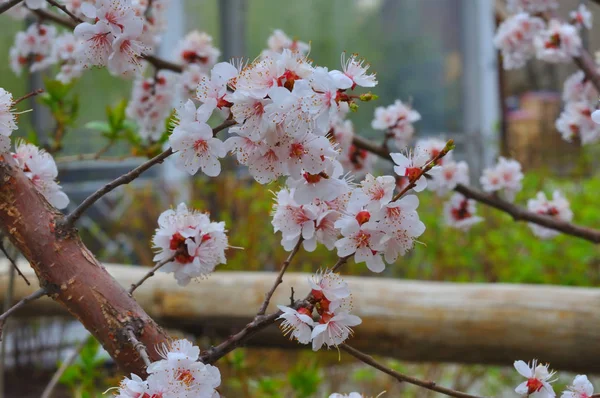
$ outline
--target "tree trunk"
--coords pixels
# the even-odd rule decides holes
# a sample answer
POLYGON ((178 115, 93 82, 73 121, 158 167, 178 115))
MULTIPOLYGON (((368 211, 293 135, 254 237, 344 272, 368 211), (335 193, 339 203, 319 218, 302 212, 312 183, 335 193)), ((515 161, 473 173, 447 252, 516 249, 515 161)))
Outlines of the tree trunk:
POLYGON ((59 228, 64 216, 50 205, 16 164, 10 155, 0 155, 0 227, 31 264, 38 278, 40 287, 46 288, 53 299, 62 305, 90 331, 125 372, 145 375, 145 365, 134 347, 129 341, 127 329, 131 328, 140 342, 146 345, 150 358, 157 359, 156 346, 167 341, 168 336, 144 311, 140 306, 112 277, 83 244, 75 230, 65 231, 59 228))

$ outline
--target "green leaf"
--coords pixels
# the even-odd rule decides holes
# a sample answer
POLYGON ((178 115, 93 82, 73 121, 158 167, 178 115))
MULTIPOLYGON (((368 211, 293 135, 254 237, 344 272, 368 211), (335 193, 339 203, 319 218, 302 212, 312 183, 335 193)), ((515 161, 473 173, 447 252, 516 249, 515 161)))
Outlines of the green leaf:
POLYGON ((60 383, 68 386, 72 386, 80 380, 81 376, 81 372, 80 368, 76 365, 72 365, 68 367, 67 368, 60 378, 59 381, 60 383))
POLYGON ((102 132, 103 133, 109 134, 113 131, 112 130, 110 126, 107 122, 99 121, 90 121, 84 125, 84 127, 90 129, 102 132))

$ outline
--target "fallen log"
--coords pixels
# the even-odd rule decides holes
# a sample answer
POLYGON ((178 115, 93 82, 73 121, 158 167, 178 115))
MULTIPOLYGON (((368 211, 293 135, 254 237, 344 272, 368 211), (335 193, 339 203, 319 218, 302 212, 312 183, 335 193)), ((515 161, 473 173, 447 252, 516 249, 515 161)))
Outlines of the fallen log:
MULTIPOLYGON (((410 281, 382 278, 346 277, 353 293, 354 312, 363 319, 351 341, 351 345, 368 352, 404 360, 511 365, 514 360, 536 358, 552 364, 553 368, 591 373, 600 371, 600 289, 534 285, 500 284, 468 284, 410 281)), ((148 314, 164 326, 214 338, 218 341, 237 331, 253 318, 275 276, 272 272, 233 272, 219 271, 207 278, 181 289, 170 275, 159 273, 146 281, 133 295, 148 314)), ((307 274, 289 273, 275 294, 267 312, 274 312, 276 304, 289 304, 292 286, 301 298, 308 292, 307 274)), ((277 328, 271 327, 261 332, 247 343, 252 346, 288 348, 304 347, 285 339, 277 328)), ((125 288, 136 282, 149 270, 145 267, 106 265, 106 269, 125 288)), ((22 316, 62 314, 63 310, 50 299, 41 299, 29 304, 18 314, 22 316)), ((16 284, 15 301, 34 290, 19 279, 16 284)), ((0 265, 0 298, 7 287, 7 264, 0 265)), ((26 264, 22 268, 27 277, 33 273, 26 264)))

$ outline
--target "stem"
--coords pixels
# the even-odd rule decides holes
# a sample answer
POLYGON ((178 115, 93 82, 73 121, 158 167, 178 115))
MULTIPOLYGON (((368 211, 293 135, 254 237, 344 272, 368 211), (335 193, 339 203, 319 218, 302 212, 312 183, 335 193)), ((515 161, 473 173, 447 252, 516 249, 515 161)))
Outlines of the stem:
POLYGON ((133 346, 137 351, 147 367, 150 366, 151 362, 148 353, 147 353, 145 345, 138 340, 133 329, 134 328, 128 327, 126 331, 129 338, 133 346))
POLYGON ((16 105, 21 102, 31 97, 35 96, 44 92, 44 89, 38 89, 36 90, 31 92, 13 101, 13 105, 16 105))
POLYGON ((86 343, 86 340, 82 340, 75 348, 73 352, 62 362, 60 366, 54 374, 46 387, 43 392, 41 398, 50 398, 54 389, 62 376, 67 369, 75 360, 78 357, 86 343))
POLYGON ((25 276, 21 271, 17 265, 15 260, 9 255, 0 238, 0 251, 3 251, 2 252, 12 265, 19 275, 23 278, 26 283, 26 284, 30 286, 31 284, 25 276))
MULTIPOLYGON (((170 148, 160 154, 142 164, 136 168, 114 180, 98 190, 83 201, 73 212, 68 215, 62 224, 61 227, 67 230, 72 228, 77 220, 82 216, 85 211, 89 208, 97 201, 105 195, 121 185, 127 184, 139 177, 144 172, 156 164, 161 163, 175 152, 170 148)), ((218 126, 213 129, 213 136, 216 136, 217 133, 226 128, 236 124, 235 120, 227 119, 218 126)))
POLYGON ((14 312, 29 302, 40 298, 48 294, 48 289, 44 288, 41 288, 33 293, 25 297, 10 308, 0 315, 0 328, 3 326, 7 318, 14 312))
POLYGON ((72 20, 78 23, 80 23, 85 22, 70 11, 68 10, 66 6, 63 5, 58 3, 54 0, 46 0, 48 3, 58 8, 68 15, 72 20))
POLYGON ((273 285, 269 291, 266 295, 264 300, 260 308, 257 313, 257 317, 258 316, 264 315, 266 311, 270 301, 277 287, 281 284, 283 280, 283 276, 290 264, 293 258, 299 250, 301 245, 303 241, 301 235, 297 243, 284 262, 276 279, 273 285))
POLYGON ((339 347, 340 348, 364 363, 389 375, 401 382, 406 382, 433 391, 452 397, 459 398, 482 398, 484 397, 469 394, 437 385, 434 381, 429 381, 423 380, 397 372, 389 368, 378 362, 372 357, 346 344, 342 343, 339 347))
POLYGON ((172 149, 170 148, 160 154, 142 164, 136 168, 114 180, 98 190, 83 201, 73 212, 68 215, 62 224, 62 228, 66 230, 72 228, 74 224, 83 214, 83 213, 102 197, 116 188, 121 185, 127 184, 134 180, 147 170, 156 164, 161 163, 168 157, 174 153, 172 149))
POLYGON ((453 140, 449 140, 447 143, 445 148, 433 158, 425 165, 421 167, 419 173, 414 177, 410 179, 410 183, 401 191, 392 198, 391 203, 399 199, 411 189, 415 187, 417 182, 424 174, 432 169, 436 165, 437 161, 444 157, 453 147, 453 140))
POLYGON ((17 5, 23 1, 24 0, 11 0, 1 5, 0 6, 0 14, 1 14, 7 11, 13 7, 17 5))
POLYGON ((141 279, 136 283, 132 284, 129 290, 129 294, 133 294, 134 291, 146 280, 154 275, 156 271, 157 271, 166 264, 174 260, 175 258, 179 253, 177 252, 168 258, 159 262, 141 279))

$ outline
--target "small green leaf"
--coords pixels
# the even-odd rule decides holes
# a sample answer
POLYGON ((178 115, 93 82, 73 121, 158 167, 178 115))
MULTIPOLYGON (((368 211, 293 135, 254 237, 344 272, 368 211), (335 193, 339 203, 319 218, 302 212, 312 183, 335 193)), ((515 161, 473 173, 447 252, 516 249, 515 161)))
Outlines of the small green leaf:
POLYGON ((113 131, 112 130, 108 123, 101 121, 91 121, 87 123, 86 123, 84 127, 90 129, 102 132, 103 133, 109 134, 113 131))

